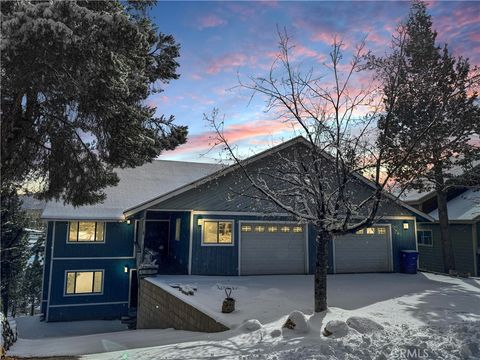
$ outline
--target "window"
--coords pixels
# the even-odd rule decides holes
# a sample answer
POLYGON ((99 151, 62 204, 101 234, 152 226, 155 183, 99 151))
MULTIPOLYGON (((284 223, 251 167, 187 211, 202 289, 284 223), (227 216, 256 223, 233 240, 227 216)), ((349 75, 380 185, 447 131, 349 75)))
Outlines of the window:
POLYGON ((103 271, 66 271, 66 279, 65 294, 69 295, 82 294, 101 294, 103 290, 103 271))
POLYGON ((417 233, 418 244, 420 245, 427 246, 433 246, 433 238, 432 231, 430 230, 418 230, 417 233))
POLYGON ((303 227, 301 226, 294 226, 293 228, 292 226, 292 231, 295 233, 302 233, 303 231, 303 227))
POLYGON ((176 220, 175 227, 175 239, 176 241, 180 241, 181 225, 181 218, 177 218, 176 220))
POLYGON ((382 227, 377 227, 377 234, 386 234, 386 228, 382 227))
POLYGON ((204 221, 203 236, 203 244, 233 244, 232 231, 233 226, 233 222, 229 221, 204 221))
POLYGON ((286 232, 290 232, 290 227, 288 226, 283 226, 280 228, 281 232, 288 233, 286 232))
POLYGON ((361 230, 357 230, 356 233, 357 234, 364 234, 364 229, 359 229, 361 230))
POLYGON ((267 230, 271 233, 278 232, 278 226, 268 226, 267 230))
POLYGON ((256 231, 254 232, 265 232, 265 226, 260 225, 256 225, 258 226, 255 226, 254 230, 256 231))
POLYGON ((241 227, 241 231, 244 232, 251 232, 252 230, 252 226, 248 225, 242 225, 241 227))
POLYGON ((366 234, 371 235, 371 234, 375 234, 375 228, 371 227, 367 227, 366 232, 366 234))
POLYGON ((68 242, 104 242, 104 229, 106 223, 102 222, 75 221, 69 223, 69 231, 68 242))

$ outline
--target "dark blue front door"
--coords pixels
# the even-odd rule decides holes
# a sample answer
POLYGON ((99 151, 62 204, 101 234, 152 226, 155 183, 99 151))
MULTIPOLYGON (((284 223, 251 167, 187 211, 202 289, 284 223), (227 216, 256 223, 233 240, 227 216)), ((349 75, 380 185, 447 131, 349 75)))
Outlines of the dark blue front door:
POLYGON ((159 266, 159 270, 163 269, 167 266, 168 254, 169 225, 169 221, 146 221, 145 234, 144 243, 145 247, 156 253, 157 253, 157 263, 159 266))

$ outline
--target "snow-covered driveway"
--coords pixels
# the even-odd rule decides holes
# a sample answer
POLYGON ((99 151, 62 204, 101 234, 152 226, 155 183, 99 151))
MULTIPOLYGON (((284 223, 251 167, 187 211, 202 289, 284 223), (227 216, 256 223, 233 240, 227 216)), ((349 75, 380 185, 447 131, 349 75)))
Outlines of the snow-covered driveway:
POLYGON ((103 334, 35 340, 20 339, 12 349, 11 355, 36 356, 91 354, 87 359, 200 359, 207 358, 304 359, 309 358, 324 359, 406 359, 409 352, 429 358, 475 359, 480 358, 480 279, 460 279, 437 275, 421 273, 416 275, 396 274, 358 274, 329 276, 328 301, 330 308, 328 312, 310 317, 313 312, 313 278, 309 276, 202 277, 168 277, 154 279, 166 285, 174 283, 197 285, 198 290, 194 296, 179 295, 232 326, 233 330, 221 333, 207 334, 169 330, 140 330, 103 334), (353 316, 370 319, 383 326, 384 330, 370 333, 362 333, 350 329, 347 335, 337 338, 327 338, 321 335, 322 329, 329 320, 345 320, 353 316), (237 311, 228 315, 220 314, 220 306, 224 296, 216 284, 229 284, 237 287, 233 294, 237 302, 237 311), (307 315, 309 331, 305 332, 283 329, 282 325, 293 310, 299 310, 307 315), (254 331, 246 329, 244 320, 257 319, 264 325, 259 329, 254 331))

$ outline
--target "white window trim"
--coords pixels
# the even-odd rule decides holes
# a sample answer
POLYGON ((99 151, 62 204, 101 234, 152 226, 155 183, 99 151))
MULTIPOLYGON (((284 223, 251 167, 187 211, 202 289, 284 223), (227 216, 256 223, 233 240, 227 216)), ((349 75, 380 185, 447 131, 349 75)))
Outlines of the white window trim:
POLYGON ((418 232, 422 231, 425 232, 430 232, 431 236, 432 243, 430 244, 419 243, 421 238, 419 236, 417 241, 418 242, 418 246, 426 247, 430 247, 430 248, 434 247, 433 241, 434 242, 433 234, 433 230, 429 229, 417 229, 417 235, 418 237, 418 232))
POLYGON ((103 269, 69 269, 64 271, 64 285, 63 296, 66 297, 91 296, 102 295, 104 294, 105 276, 105 270, 103 269), (102 290, 101 292, 91 293, 79 293, 67 294, 67 273, 69 272, 102 272, 102 290))
MULTIPOLYGON (((68 220, 67 223, 68 223, 67 230, 66 239, 66 243, 70 245, 73 244, 86 244, 90 245, 97 244, 105 244, 106 242, 107 226, 107 221, 87 220, 68 220), (104 228, 103 241, 69 241, 69 239, 70 227, 72 222, 94 222, 98 223, 100 222, 104 223, 104 228)), ((78 229, 77 232, 78 234, 78 229)))
POLYGON ((181 236, 182 218, 176 218, 175 221, 175 233, 174 240, 176 241, 180 241, 181 237, 181 236), (177 235, 177 231, 178 229, 178 233, 177 235))
POLYGON ((235 244, 235 240, 234 236, 235 232, 235 221, 232 219, 198 219, 201 220, 200 230, 201 236, 201 246, 204 247, 208 247, 212 246, 216 247, 220 246, 233 247, 235 244), (232 224, 232 232, 231 234, 232 238, 232 242, 230 243, 204 243, 204 223, 209 221, 212 222, 231 222, 232 224))

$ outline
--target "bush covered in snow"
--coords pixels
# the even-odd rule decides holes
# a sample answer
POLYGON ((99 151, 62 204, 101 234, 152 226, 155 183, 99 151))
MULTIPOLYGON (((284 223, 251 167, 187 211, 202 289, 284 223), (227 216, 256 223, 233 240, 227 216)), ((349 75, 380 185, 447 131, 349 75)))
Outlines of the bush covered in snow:
POLYGON ((252 319, 245 322, 241 325, 240 329, 246 332, 252 332, 258 330, 262 328, 262 324, 256 319, 252 319))
POLYGON ((288 317, 283 327, 294 331, 300 333, 308 333, 310 330, 310 326, 308 321, 308 317, 303 313, 299 311, 293 311, 288 317))

